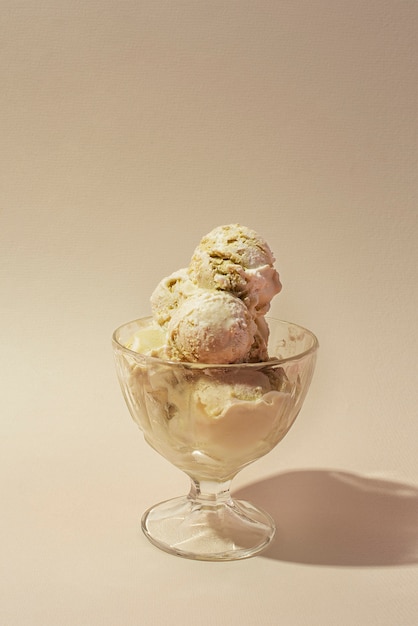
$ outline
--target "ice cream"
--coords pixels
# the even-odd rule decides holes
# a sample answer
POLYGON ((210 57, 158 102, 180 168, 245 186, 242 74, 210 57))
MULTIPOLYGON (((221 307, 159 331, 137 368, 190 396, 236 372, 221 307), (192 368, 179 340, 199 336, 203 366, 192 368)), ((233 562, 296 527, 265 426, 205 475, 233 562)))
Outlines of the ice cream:
POLYGON ((164 279, 158 284, 151 297, 151 303, 154 322, 167 335, 164 347, 158 344, 152 355, 180 361, 215 363, 236 363, 265 361, 267 357, 268 327, 264 317, 270 307, 271 298, 282 290, 279 275, 274 266, 274 257, 266 241, 254 231, 244 226, 234 224, 218 227, 202 238, 195 250, 188 267, 180 269, 164 279))
POLYGON ((241 300, 226 292, 211 290, 199 290, 177 307, 167 326, 167 341, 171 358, 182 361, 210 363, 239 363, 246 360, 257 332, 257 327, 248 309, 241 300))
POLYGON ((255 316, 264 315, 269 310, 271 298, 281 290, 281 286, 278 273, 273 267, 275 259, 266 241, 254 231, 244 226, 234 224, 218 227, 202 238, 193 255, 189 268, 189 274, 193 282, 201 287, 209 289, 218 289, 229 292, 241 299, 255 316))
MULTIPOLYGON (((152 317, 133 323, 134 331, 124 344, 132 353, 120 360, 121 378, 128 381, 125 396, 134 418, 141 427, 148 442, 164 456, 193 476, 222 479, 233 475, 237 469, 272 449, 287 431, 297 414, 300 385, 297 370, 289 376, 274 354, 268 355, 269 327, 265 317, 272 299, 281 289, 279 275, 274 267, 275 259, 266 241, 255 232, 241 225, 235 224, 217 227, 202 239, 193 253, 189 266, 173 273, 158 284, 151 297, 152 317)), ((286 336, 288 345, 297 340, 286 336)))
POLYGON ((226 479, 232 477, 238 469, 270 451, 286 434, 296 415, 296 394, 291 392, 300 386, 294 381, 289 381, 283 369, 278 364, 259 368, 258 364, 220 366, 214 365, 202 368, 197 364, 166 362, 160 359, 142 363, 128 358, 118 364, 123 370, 123 379, 128 381, 125 396, 133 418, 142 430, 149 444, 171 462, 197 479, 226 479))

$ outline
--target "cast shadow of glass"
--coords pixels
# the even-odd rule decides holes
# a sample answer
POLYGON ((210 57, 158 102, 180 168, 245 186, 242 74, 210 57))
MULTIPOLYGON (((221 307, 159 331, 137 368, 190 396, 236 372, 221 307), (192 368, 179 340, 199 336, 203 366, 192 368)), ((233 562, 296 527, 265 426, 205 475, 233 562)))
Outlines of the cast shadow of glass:
POLYGON ((276 535, 271 545, 263 552, 262 556, 283 561, 319 565, 346 566, 388 566, 418 564, 418 489, 411 485, 380 480, 337 470, 311 469, 283 473, 244 487, 234 493, 234 497, 250 501, 266 510, 275 520, 277 527, 276 535))

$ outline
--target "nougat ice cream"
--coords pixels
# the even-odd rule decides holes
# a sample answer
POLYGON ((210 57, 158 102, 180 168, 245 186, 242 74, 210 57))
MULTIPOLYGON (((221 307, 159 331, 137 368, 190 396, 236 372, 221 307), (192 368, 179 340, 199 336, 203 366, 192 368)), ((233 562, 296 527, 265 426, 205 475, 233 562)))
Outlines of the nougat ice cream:
POLYGON ((240 363, 247 360, 257 331, 257 327, 249 311, 243 302, 228 292, 212 290, 199 290, 179 305, 171 318, 167 328, 167 341, 169 353, 171 358, 182 361, 209 363, 240 363))
POLYGON ((189 268, 189 275, 194 283, 204 288, 226 291, 234 295, 243 301, 254 316, 264 315, 269 309, 271 300, 281 289, 279 275, 274 266, 275 259, 266 241, 254 231, 241 225, 234 224, 216 228, 207 235, 203 237, 193 254, 189 268))
POLYGON ((238 224, 219 226, 202 238, 195 250, 188 267, 177 270, 158 284, 151 297, 151 303, 154 322, 166 332, 166 341, 164 347, 158 346, 154 355, 174 360, 191 362, 226 363, 258 362, 267 360, 268 327, 264 316, 268 312, 272 298, 281 290, 279 275, 274 266, 275 259, 266 241, 254 231, 238 224))
POLYGON ((126 359, 121 365, 129 382, 126 396, 133 416, 143 430, 147 441, 173 463, 196 477, 221 478, 232 476, 237 469, 269 451, 287 432, 296 414, 288 407, 296 402, 298 384, 294 376, 290 381, 285 370, 268 351, 269 327, 266 317, 272 298, 282 290, 279 275, 274 266, 275 259, 266 241, 254 231, 242 225, 232 224, 218 227, 202 238, 192 255, 189 266, 175 271, 158 284, 151 297, 152 317, 139 321, 124 345, 139 356, 126 359))

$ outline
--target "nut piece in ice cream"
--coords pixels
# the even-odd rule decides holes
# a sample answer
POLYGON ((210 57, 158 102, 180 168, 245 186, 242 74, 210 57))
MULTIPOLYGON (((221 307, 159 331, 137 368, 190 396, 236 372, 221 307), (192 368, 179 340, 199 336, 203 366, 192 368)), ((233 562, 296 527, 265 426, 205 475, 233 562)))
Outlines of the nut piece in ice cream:
POLYGON ((225 292, 201 289, 184 301, 177 309, 168 323, 167 334, 168 353, 171 358, 182 361, 210 363, 238 363, 246 361, 258 330, 249 311, 242 301, 230 294, 225 292))
POLYGON ((275 259, 267 242, 254 231, 238 224, 219 226, 203 237, 193 254, 189 268, 189 276, 195 284, 202 288, 226 291, 242 299, 253 315, 265 315, 270 307, 270 300, 282 289, 278 273, 273 266, 275 259))

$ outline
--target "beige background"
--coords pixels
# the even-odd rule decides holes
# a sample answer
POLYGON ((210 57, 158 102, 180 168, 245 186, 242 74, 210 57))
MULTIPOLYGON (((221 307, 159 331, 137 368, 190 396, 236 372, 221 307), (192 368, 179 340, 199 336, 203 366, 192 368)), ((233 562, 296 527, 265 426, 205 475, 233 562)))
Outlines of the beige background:
POLYGON ((417 2, 410 0, 163 1, 159 0, 2 0, 0 5, 1 269, 1 549, 0 622, 9 626, 213 625, 268 626, 417 626, 418 559, 417 368, 418 255, 417 182, 417 2), (316 374, 307 402, 293 430, 273 452, 238 475, 234 488, 270 510, 279 523, 278 540, 265 555, 234 564, 192 562, 165 555, 149 545, 139 530, 139 515, 152 503, 187 491, 187 479, 146 445, 124 406, 114 371, 109 335, 118 324, 149 313, 149 294, 161 277, 186 264, 200 237, 217 224, 238 221, 255 228, 270 241, 285 288, 272 307, 273 315, 305 324, 317 333, 321 346, 316 374))

